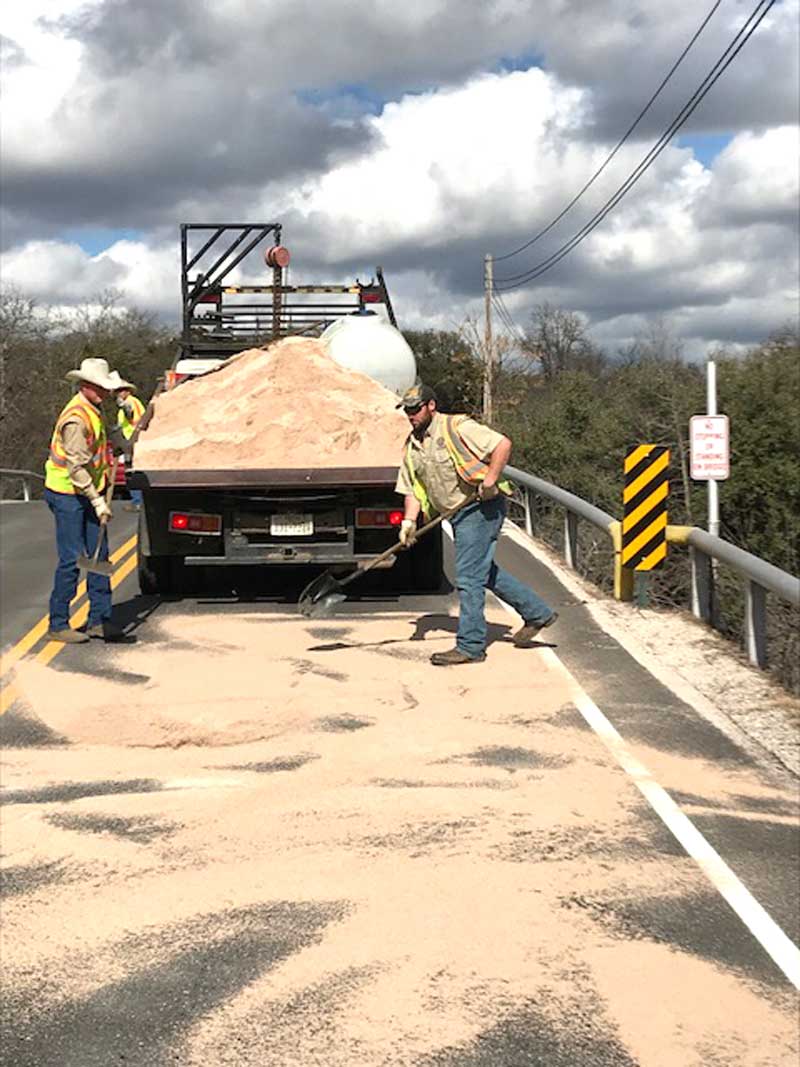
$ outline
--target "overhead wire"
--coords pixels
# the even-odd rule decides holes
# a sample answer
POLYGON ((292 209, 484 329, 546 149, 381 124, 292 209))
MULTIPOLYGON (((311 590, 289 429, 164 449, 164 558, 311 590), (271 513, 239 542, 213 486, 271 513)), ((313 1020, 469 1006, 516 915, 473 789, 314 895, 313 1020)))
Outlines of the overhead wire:
POLYGON ((496 292, 509 292, 535 279, 550 269, 588 236, 633 187, 667 145, 677 131, 691 115, 729 65, 736 57, 777 0, 760 0, 756 7, 704 79, 655 144, 608 201, 573 237, 543 261, 531 268, 518 274, 496 279, 494 287, 496 292))
POLYGON ((534 244, 551 230, 575 205, 605 169, 640 123, 698 39, 723 0, 716 0, 709 12, 655 91, 605 160, 573 198, 551 222, 526 242, 511 252, 494 257, 495 262, 503 261, 519 254, 534 244))
POLYGON ((514 320, 503 299, 501 293, 492 293, 492 303, 499 316, 506 328, 518 343, 525 344, 525 338, 524 333, 514 320))

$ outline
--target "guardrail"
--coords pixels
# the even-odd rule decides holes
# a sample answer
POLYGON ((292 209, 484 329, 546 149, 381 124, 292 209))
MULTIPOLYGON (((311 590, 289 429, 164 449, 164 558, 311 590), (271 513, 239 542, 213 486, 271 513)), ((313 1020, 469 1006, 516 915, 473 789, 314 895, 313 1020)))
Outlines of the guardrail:
POLYGON ((21 479, 23 492, 23 501, 28 502, 31 500, 31 480, 44 482, 44 476, 35 472, 27 470, 10 469, 0 468, 0 477, 15 477, 21 479))
MULTIPOLYGON (((667 541, 673 544, 688 546, 691 566, 691 610, 696 617, 711 625, 715 624, 713 560, 731 567, 745 580, 745 645, 750 662, 763 669, 767 662, 767 633, 766 594, 770 593, 800 609, 800 579, 737 547, 697 527, 683 526, 667 526, 667 541)), ((539 495, 565 508, 564 527, 565 561, 570 568, 576 569, 578 560, 578 521, 582 519, 609 535, 614 549, 614 594, 616 599, 626 601, 633 600, 634 572, 621 564, 622 524, 612 516, 572 493, 509 465, 504 472, 521 490, 526 532, 533 537, 531 495, 539 495)))

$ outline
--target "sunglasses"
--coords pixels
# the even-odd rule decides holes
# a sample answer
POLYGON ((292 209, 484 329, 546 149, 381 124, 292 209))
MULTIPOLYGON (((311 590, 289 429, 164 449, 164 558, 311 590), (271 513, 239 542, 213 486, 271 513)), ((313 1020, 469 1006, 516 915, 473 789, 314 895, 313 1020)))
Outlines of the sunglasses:
POLYGON ((415 415, 420 412, 425 405, 423 402, 412 407, 406 406, 404 410, 407 415, 415 415))

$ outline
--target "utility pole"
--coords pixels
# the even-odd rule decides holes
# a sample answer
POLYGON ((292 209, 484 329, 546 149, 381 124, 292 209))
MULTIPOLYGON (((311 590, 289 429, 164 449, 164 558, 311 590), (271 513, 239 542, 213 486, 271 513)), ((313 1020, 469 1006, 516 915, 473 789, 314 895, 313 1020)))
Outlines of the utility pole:
POLYGON ((490 425, 493 420, 493 393, 495 356, 492 323, 493 262, 492 254, 485 254, 485 319, 483 413, 484 422, 490 425))
MULTIPOLYGON (((709 478, 707 482, 708 490, 708 532, 715 536, 719 536, 720 528, 719 501, 719 488, 717 478, 709 478)), ((713 356, 709 356, 706 363, 707 393, 706 414, 713 416, 717 416, 717 399, 716 366, 713 356)))

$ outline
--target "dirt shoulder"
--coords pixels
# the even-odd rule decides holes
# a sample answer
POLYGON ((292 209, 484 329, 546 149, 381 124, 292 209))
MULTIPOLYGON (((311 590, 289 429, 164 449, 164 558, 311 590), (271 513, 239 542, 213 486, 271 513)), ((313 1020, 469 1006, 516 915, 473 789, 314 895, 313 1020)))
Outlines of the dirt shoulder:
POLYGON ((670 690, 737 741, 756 758, 765 759, 800 777, 800 702, 747 662, 735 646, 687 612, 639 609, 636 605, 614 601, 567 567, 557 554, 507 521, 504 533, 552 570, 566 588, 583 601, 594 620, 632 656, 670 690))

